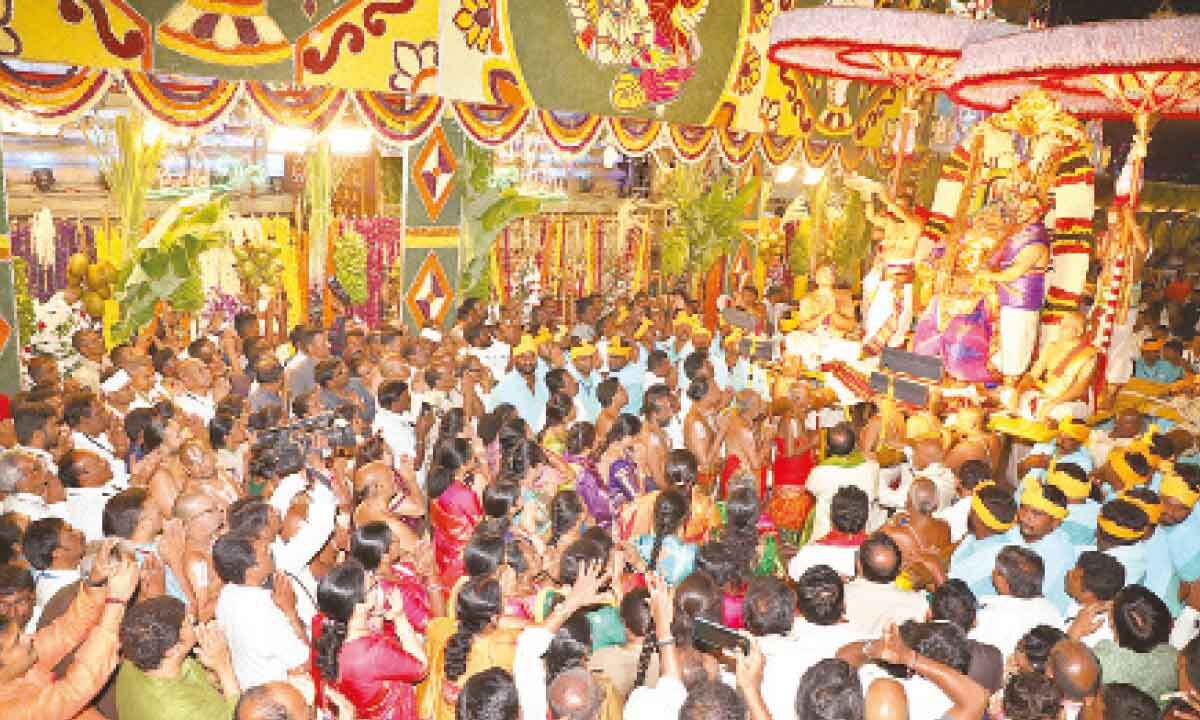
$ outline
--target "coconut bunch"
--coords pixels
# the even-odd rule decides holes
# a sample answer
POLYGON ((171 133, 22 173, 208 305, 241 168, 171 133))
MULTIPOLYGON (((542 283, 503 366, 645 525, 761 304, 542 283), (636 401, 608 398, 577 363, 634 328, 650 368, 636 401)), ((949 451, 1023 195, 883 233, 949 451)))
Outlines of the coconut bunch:
POLYGON ((113 297, 113 285, 117 275, 116 268, 109 262, 91 262, 87 254, 80 252, 72 255, 68 260, 67 268, 68 286, 79 293, 85 310, 92 317, 98 319, 103 315, 104 301, 113 297))
POLYGON ((235 246, 233 250, 237 264, 237 270, 244 288, 251 289, 274 286, 284 273, 284 265, 279 247, 271 244, 256 242, 235 246))

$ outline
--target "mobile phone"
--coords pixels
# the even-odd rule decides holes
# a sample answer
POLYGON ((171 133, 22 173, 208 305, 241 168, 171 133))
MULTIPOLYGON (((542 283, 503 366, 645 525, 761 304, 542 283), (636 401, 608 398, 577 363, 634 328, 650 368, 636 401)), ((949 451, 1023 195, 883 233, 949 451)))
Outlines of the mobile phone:
POLYGON ((740 650, 743 654, 748 655, 750 651, 750 644, 748 639, 739 633, 723 625, 711 622, 702 618, 696 618, 693 627, 693 642, 701 650, 711 652, 727 649, 740 650))

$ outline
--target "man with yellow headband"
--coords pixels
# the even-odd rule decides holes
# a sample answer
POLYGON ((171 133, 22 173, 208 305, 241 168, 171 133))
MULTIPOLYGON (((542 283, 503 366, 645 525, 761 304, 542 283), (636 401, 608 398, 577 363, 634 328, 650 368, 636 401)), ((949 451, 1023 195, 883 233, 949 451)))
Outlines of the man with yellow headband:
POLYGON ((600 381, 599 374, 596 370, 597 351, 595 346, 589 342, 584 342, 571 348, 569 354, 569 361, 564 368, 575 381, 578 386, 578 391, 574 397, 579 419, 594 423, 601 407, 595 393, 600 381))
POLYGON ((1096 549, 1117 559, 1126 568, 1126 585, 1141 584, 1147 571, 1146 546, 1144 542, 1151 527, 1150 520, 1145 510, 1138 504, 1126 498, 1119 498, 1105 503, 1097 520, 1096 535, 1096 549))
POLYGON ((1161 507, 1157 529, 1146 542, 1147 567, 1144 585, 1165 601, 1175 616, 1184 608, 1179 596, 1180 581, 1192 582, 1200 579, 1200 514, 1194 510, 1200 498, 1200 465, 1180 464, 1164 470, 1159 492, 1161 507))
POLYGON ((537 344, 532 336, 527 334, 520 337, 520 341, 512 348, 513 369, 503 376, 497 385, 493 393, 494 404, 510 403, 516 408, 519 416, 529 425, 531 430, 536 433, 541 431, 545 418, 545 408, 549 395, 544 380, 537 376, 538 358, 537 344))
POLYGON ((1180 380, 1184 375, 1182 369, 1163 358, 1162 353, 1165 344, 1162 339, 1152 338, 1143 342, 1142 346, 1141 357, 1136 360, 1134 366, 1134 377, 1157 383, 1169 384, 1180 380))
POLYGON ((608 359, 609 377, 616 377, 628 393, 628 401, 621 412, 638 416, 641 412, 644 393, 645 369, 638 361, 639 346, 626 344, 620 336, 609 338, 607 350, 608 359))
POLYGON ((1118 448, 1109 453, 1107 461, 1095 473, 1096 479, 1099 483, 1102 491, 1114 495, 1133 488, 1149 484, 1154 471, 1146 456, 1130 448, 1118 448))
POLYGON ((750 364, 745 358, 741 356, 740 345, 745 333, 740 329, 733 329, 722 338, 720 345, 721 352, 713 351, 714 380, 722 390, 730 390, 737 392, 748 388, 750 377, 750 364))
POLYGON ((950 579, 959 579, 966 583, 978 599, 997 593, 991 577, 997 555, 1008 543, 1008 533, 1016 524, 1017 506, 1011 493, 991 482, 978 484, 970 501, 971 505, 968 517, 968 532, 951 556, 948 575, 950 579))
POLYGON ((1048 471, 1061 464, 1072 464, 1089 473, 1095 469, 1095 462, 1086 446, 1092 432, 1090 427, 1082 421, 1074 418, 1065 418, 1058 423, 1058 431, 1056 437, 1046 442, 1035 444, 1028 455, 1018 465, 1018 475, 1022 477, 1031 474, 1040 479, 1044 478, 1048 471))
POLYGON ((1088 473, 1078 466, 1070 463, 1060 463, 1046 475, 1045 482, 1061 490, 1068 500, 1068 517, 1063 521, 1062 528, 1075 546, 1088 546, 1095 543, 1095 526, 1102 505, 1090 498, 1092 486, 1088 473))
POLYGON ((1065 611, 1069 603, 1064 584, 1066 573, 1073 567, 1076 556, 1076 549, 1061 526, 1069 512, 1068 501, 1063 492, 1054 486, 1045 486, 1032 479, 1025 482, 1019 498, 1017 526, 1007 533, 1007 543, 1028 548, 1041 555, 1045 568, 1043 586, 1043 593, 1061 612, 1065 611))

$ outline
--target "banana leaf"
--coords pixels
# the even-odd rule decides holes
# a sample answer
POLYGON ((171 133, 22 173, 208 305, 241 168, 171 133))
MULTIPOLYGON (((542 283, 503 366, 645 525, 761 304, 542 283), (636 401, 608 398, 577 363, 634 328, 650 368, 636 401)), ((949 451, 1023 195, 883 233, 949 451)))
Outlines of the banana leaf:
POLYGON ((167 210, 151 230, 136 246, 136 252, 119 271, 116 295, 120 315, 111 332, 116 342, 126 342, 153 319, 159 301, 165 300, 178 310, 195 311, 203 307, 204 293, 200 281, 199 257, 204 251, 225 241, 228 235, 224 221, 228 214, 228 204, 225 198, 210 199, 204 195, 183 199, 167 210))

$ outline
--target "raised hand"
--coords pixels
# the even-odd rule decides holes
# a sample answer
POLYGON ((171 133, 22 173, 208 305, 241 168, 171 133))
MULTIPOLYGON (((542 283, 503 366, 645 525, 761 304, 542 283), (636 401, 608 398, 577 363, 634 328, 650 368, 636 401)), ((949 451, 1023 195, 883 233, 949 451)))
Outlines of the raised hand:
POLYGON ((296 602, 295 593, 290 578, 283 572, 276 571, 273 575, 272 580, 272 600, 284 613, 289 613, 294 611, 296 602))
POLYGON ((139 573, 139 582, 142 589, 141 598, 159 597, 165 594, 165 570, 162 562, 156 554, 148 553, 143 557, 139 573))
POLYGON ((670 628, 673 618, 673 601, 671 588, 661 576, 656 573, 647 573, 646 582, 649 595, 649 605, 651 616, 654 620, 657 628, 665 629, 670 628))
POLYGON ((1111 608, 1111 602, 1098 602, 1085 606, 1079 613, 1069 627, 1067 633, 1071 639, 1079 640, 1095 632, 1103 625, 1105 617, 1111 608))
POLYGON ((765 666, 765 658, 759 645, 754 638, 750 638, 750 654, 737 653, 735 660, 735 674, 738 687, 745 689, 756 689, 761 688, 765 666))
POLYGON ((885 629, 880 639, 869 642, 864 646, 864 651, 868 657, 892 664, 903 665, 910 665, 914 662, 916 653, 905 644, 895 624, 889 624, 885 629))
POLYGON ((601 588, 610 580, 602 561, 588 561, 581 569, 567 597, 567 601, 572 607, 579 608, 605 603, 608 599, 606 593, 602 593, 601 588))
POLYGON ((112 576, 116 569, 116 560, 114 556, 114 550, 117 540, 109 538, 103 541, 95 556, 89 576, 89 581, 94 585, 101 585, 112 576))
POLYGON ((196 633, 198 643, 197 654, 199 661, 206 667, 215 671, 232 667, 231 656, 225 635, 214 620, 197 626, 196 633))
POLYGON ((108 579, 108 597, 127 602, 138 588, 140 570, 136 563, 129 559, 118 562, 112 574, 108 579))

